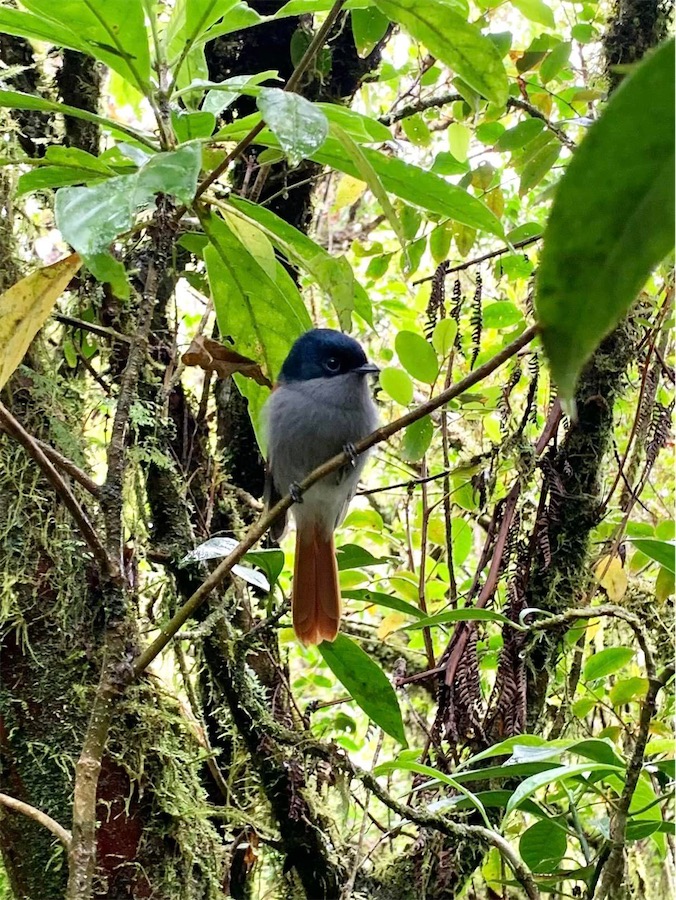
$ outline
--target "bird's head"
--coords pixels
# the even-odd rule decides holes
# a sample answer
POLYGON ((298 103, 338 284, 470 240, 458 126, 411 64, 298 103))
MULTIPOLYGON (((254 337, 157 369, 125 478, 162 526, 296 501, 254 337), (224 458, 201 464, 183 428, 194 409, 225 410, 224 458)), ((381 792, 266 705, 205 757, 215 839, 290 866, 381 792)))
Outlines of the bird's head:
POLYGON ((374 364, 369 363, 362 347, 356 340, 340 332, 330 329, 312 329, 298 338, 292 347, 282 367, 279 379, 282 382, 305 381, 320 378, 329 378, 352 373, 360 375, 376 374, 379 370, 374 364))

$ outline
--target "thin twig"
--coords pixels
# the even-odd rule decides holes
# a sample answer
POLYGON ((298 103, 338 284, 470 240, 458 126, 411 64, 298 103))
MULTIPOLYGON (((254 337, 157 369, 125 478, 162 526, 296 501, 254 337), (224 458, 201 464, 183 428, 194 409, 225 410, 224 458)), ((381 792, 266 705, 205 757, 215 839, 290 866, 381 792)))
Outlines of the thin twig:
MULTIPOLYGON (((286 92, 293 92, 312 63, 317 53, 323 45, 329 32, 341 11, 346 0, 337 0, 327 15, 325 21, 316 33, 283 89, 286 92)), ((255 126, 250 131, 224 159, 200 184, 197 189, 194 200, 198 200, 205 191, 226 171, 229 166, 255 139, 265 127, 265 122, 261 121, 255 126)), ((185 207, 176 211, 179 219, 185 211, 185 207)))
POLYGON ((71 841, 71 833, 47 814, 29 804, 0 792, 0 804, 15 812, 17 812, 27 817, 46 828, 55 835, 68 851, 71 841))
MULTIPOLYGON (((139 676, 167 645, 176 633, 204 602, 211 593, 230 573, 232 569, 266 532, 278 517, 292 506, 294 500, 287 494, 252 526, 237 547, 226 557, 161 630, 160 635, 138 656, 133 665, 133 676, 139 676)), ((402 429, 436 410, 484 379, 507 361, 532 340, 538 332, 538 325, 530 327, 491 359, 451 387, 398 419, 376 430, 355 444, 355 451, 359 454, 384 441, 402 429)), ((303 480, 299 487, 301 493, 306 492, 309 488, 327 475, 350 463, 350 456, 343 451, 318 467, 303 480)))
POLYGON ((69 325, 77 329, 83 330, 111 340, 114 340, 130 344, 132 343, 132 338, 111 328, 59 313, 54 313, 53 318, 63 324, 69 325))
MULTIPOLYGON (((542 239, 542 234, 529 237, 509 245, 473 258, 455 266, 445 268, 445 275, 447 276, 454 273, 466 270, 487 260, 524 247, 529 245, 542 239)), ((414 286, 432 280, 436 275, 429 275, 412 282, 414 286)))
POLYGON ((109 556, 97 532, 90 522, 80 504, 63 478, 37 442, 14 417, 0 401, 0 426, 22 445, 28 454, 38 465, 47 479, 60 497, 75 521, 98 564, 104 576, 114 577, 116 566, 109 556))

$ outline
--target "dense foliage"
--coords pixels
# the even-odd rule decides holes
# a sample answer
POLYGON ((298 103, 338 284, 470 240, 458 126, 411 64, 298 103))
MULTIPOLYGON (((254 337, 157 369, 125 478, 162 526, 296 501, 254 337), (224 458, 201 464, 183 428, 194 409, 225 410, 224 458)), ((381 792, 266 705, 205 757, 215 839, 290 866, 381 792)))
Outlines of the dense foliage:
POLYGON ((0 288, 0 712, 2 896, 13 897, 394 897, 661 897, 674 887, 673 595, 675 574, 671 418, 673 410, 673 294, 674 46, 666 38, 670 4, 551 0, 291 0, 287 3, 228 0, 25 0, 0 5, 0 108, 4 129, 0 288), (288 625, 293 537, 274 543, 266 533, 291 498, 266 511, 262 505, 265 446, 262 407, 294 339, 317 324, 356 335, 381 369, 376 394, 383 428, 356 449, 372 449, 363 484, 338 534, 338 565, 346 615, 337 641, 303 648, 288 625))

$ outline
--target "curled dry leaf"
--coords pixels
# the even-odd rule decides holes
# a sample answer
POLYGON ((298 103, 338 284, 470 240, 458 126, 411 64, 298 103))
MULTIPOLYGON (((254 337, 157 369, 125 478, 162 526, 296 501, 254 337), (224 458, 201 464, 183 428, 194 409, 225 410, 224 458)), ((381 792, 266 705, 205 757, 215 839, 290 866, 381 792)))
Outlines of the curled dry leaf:
POLYGON ((199 334, 192 342, 189 348, 183 355, 182 360, 186 366, 198 366, 207 371, 214 371, 221 379, 238 373, 253 380, 260 385, 272 388, 272 384, 258 363, 213 339, 199 334))

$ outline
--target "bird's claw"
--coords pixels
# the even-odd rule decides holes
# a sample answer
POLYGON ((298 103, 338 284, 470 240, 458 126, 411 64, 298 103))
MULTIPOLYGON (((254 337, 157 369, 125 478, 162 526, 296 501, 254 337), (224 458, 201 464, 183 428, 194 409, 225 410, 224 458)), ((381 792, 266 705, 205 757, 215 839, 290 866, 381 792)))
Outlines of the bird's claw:
POLYGON ((343 451, 349 458, 349 462, 352 468, 356 468, 358 457, 359 456, 353 443, 349 442, 343 446, 343 451))
POLYGON ((299 504, 303 503, 302 491, 299 484, 296 482, 292 482, 289 487, 289 494, 294 502, 294 503, 299 504))

